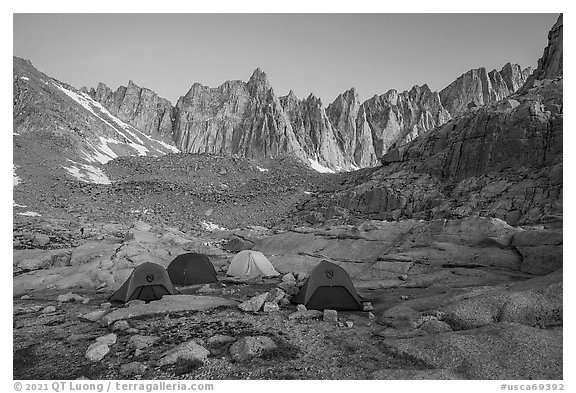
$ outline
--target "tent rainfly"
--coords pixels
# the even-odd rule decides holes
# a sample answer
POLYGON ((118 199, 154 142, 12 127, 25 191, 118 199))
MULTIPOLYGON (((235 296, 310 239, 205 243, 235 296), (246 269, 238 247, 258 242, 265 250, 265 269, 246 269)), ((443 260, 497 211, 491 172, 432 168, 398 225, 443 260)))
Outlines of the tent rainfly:
POLYGON ((217 282, 216 272, 212 263, 206 255, 198 253, 188 253, 177 256, 168 266, 167 271, 171 281, 175 285, 191 285, 196 284, 217 282))
POLYGON ((264 276, 265 277, 272 277, 280 275, 274 268, 270 261, 260 252, 251 250, 245 250, 240 252, 233 258, 227 271, 228 275, 240 278, 252 278, 264 276))
POLYGON ((167 272, 163 266, 157 264, 146 262, 136 267, 124 284, 108 299, 112 301, 127 302, 137 299, 142 300, 147 302, 160 299, 164 295, 173 294, 177 293, 169 277, 167 272))
POLYGON ((346 310, 362 310, 362 299, 357 293, 351 279, 345 270, 338 266, 328 261, 323 260, 312 271, 309 277, 298 293, 292 300, 295 303, 304 304, 308 309, 325 310, 323 309, 346 310))

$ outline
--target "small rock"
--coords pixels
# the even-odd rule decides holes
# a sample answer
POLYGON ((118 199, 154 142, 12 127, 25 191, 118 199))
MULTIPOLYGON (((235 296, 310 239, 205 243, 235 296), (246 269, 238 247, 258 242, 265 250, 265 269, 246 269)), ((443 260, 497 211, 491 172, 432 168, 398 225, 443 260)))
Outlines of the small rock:
POLYGON ((130 328, 126 330, 126 333, 131 334, 137 334, 139 333, 139 329, 135 328, 130 328))
POLYGON ((112 326, 111 330, 114 331, 121 331, 128 330, 130 327, 128 322, 124 320, 118 320, 120 321, 116 321, 112 326))
POLYGON ((206 284, 197 290, 197 293, 210 293, 217 292, 217 290, 212 288, 211 288, 209 284, 206 284))
POLYGON ((213 346, 221 345, 230 342, 235 341, 235 338, 227 335, 222 335, 218 334, 213 336, 208 339, 208 345, 213 346))
POLYGON ((104 336, 98 337, 96 340, 96 342, 102 343, 108 345, 112 345, 116 343, 117 339, 117 335, 113 333, 111 333, 104 336))
POLYGON ((123 364, 120 368, 120 375, 129 377, 131 376, 135 376, 144 374, 146 372, 147 368, 145 365, 139 362, 132 362, 127 364, 123 364))
POLYGON ((299 288, 297 287, 296 282, 292 281, 293 282, 282 282, 277 285, 277 287, 283 290, 286 294, 290 296, 295 295, 299 292, 299 288))
POLYGON ((144 351, 140 349, 136 349, 134 352, 134 357, 138 357, 141 356, 144 351))
POLYGON ((308 273, 304 272, 297 272, 296 275, 297 280, 300 281, 304 281, 308 279, 310 275, 308 273))
POLYGON ((142 221, 137 221, 134 225, 134 229, 139 230, 137 231, 149 232, 152 228, 152 226, 142 221))
POLYGON ((23 295, 19 298, 22 300, 29 300, 31 297, 28 295, 23 295))
POLYGON ((282 307, 288 306, 290 303, 290 301, 285 297, 281 299, 280 300, 278 303, 279 306, 282 307))
POLYGON ((165 366, 163 365, 173 364, 180 360, 205 360, 210 353, 210 351, 196 343, 194 340, 190 340, 164 353, 161 357, 158 363, 159 366, 165 366))
POLYGON ((102 309, 106 309, 111 308, 112 304, 109 302, 105 302, 100 305, 101 310, 102 309))
POLYGON ((323 321, 332 323, 336 323, 338 320, 338 314, 336 310, 326 309, 323 312, 323 321))
POLYGON ((371 303, 372 302, 364 302, 362 306, 363 306, 363 311, 373 311, 374 309, 371 303))
POLYGON ((306 306, 302 304, 298 304, 296 309, 298 310, 296 311, 305 311, 307 310, 306 306))
POLYGON ((33 313, 41 311, 44 308, 40 305, 35 305, 33 306, 16 308, 14 311, 16 314, 20 314, 33 313))
POLYGON ((268 292, 265 293, 257 296, 256 296, 238 305, 238 306, 242 311, 247 312, 258 312, 262 307, 268 296, 268 292))
POLYGON ((405 295, 401 295, 400 298, 402 300, 409 300, 410 298, 410 297, 405 295))
POLYGON ((344 327, 345 326, 343 322, 338 322, 338 326, 340 327, 344 327))
POLYGON ((302 319, 309 319, 318 318, 323 315, 322 311, 316 310, 307 310, 305 311, 297 311, 293 313, 288 316, 289 320, 302 319))
POLYGON ((52 313, 56 311, 56 307, 54 306, 48 306, 46 307, 42 310, 43 315, 44 314, 52 313))
POLYGON ((400 275, 399 274, 398 279, 399 279, 403 281, 409 280, 408 279, 408 275, 404 274, 400 275))
POLYGON ((109 313, 111 311, 109 310, 96 310, 89 313, 82 315, 81 318, 82 319, 93 322, 96 322, 102 319, 102 317, 109 313))
POLYGON ((49 236, 42 234, 34 234, 32 238, 32 245, 39 247, 45 246, 50 243, 50 239, 49 236))
POLYGON ((230 348, 230 352, 232 359, 238 361, 247 360, 251 358, 260 356, 264 351, 278 348, 271 338, 264 336, 248 336, 240 339, 233 344, 230 348))
POLYGON ((133 349, 137 350, 138 349, 144 349, 153 345, 160 340, 160 337, 156 336, 152 336, 134 335, 128 340, 128 346, 133 349))
POLYGON ((82 302, 84 301, 84 297, 80 295, 70 292, 68 292, 68 293, 60 295, 57 297, 57 301, 62 303, 73 302, 82 302))
POLYGON ((286 294, 282 289, 278 288, 274 288, 268 292, 268 295, 266 299, 266 302, 277 304, 280 300, 286 296, 286 294))
POLYGON ((267 313, 272 312, 276 312, 280 310, 278 304, 269 302, 265 302, 263 307, 263 311, 267 313))
POLYGON ((345 323, 348 328, 352 328, 354 324, 353 323, 352 321, 346 321, 345 323))
POLYGON ((419 326, 419 329, 423 330, 429 334, 449 332, 453 329, 445 322, 434 319, 430 320, 426 321, 419 326))
POLYGON ((368 318, 371 320, 375 318, 375 315, 371 312, 368 313, 368 318))
POLYGON ((288 273, 284 275, 281 280, 283 281, 281 282, 296 282, 296 279, 292 273, 288 273))
POLYGON ((94 342, 96 343, 91 344, 85 354, 85 356, 88 360, 93 361, 99 361, 101 360, 108 354, 110 350, 109 346, 104 343, 100 342, 94 342))
POLYGON ((85 298, 82 300, 82 304, 88 304, 90 300, 90 298, 85 298))

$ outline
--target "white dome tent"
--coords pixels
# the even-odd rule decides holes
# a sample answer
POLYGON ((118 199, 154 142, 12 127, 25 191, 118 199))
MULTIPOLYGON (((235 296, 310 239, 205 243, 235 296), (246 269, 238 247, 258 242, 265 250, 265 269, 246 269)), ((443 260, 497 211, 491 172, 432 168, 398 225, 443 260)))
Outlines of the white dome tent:
POLYGON ((280 275, 274 268, 270 261, 261 252, 250 250, 245 250, 240 252, 233 258, 227 271, 227 274, 239 278, 252 278, 264 276, 265 277, 272 277, 280 275))

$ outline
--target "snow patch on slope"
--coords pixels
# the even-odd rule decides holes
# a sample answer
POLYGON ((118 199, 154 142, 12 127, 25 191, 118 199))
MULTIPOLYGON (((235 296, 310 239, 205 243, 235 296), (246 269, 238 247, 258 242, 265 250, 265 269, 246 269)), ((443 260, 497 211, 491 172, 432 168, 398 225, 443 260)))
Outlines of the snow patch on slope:
MULTIPOLYGON (((94 150, 101 150, 105 155, 114 158, 118 157, 115 153, 110 154, 111 150, 107 147, 107 143, 126 144, 136 151, 138 155, 148 155, 149 152, 153 155, 164 154, 168 153, 162 149, 164 149, 170 152, 180 152, 177 148, 140 132, 111 114, 106 108, 86 94, 81 92, 77 93, 53 82, 56 87, 110 127, 117 133, 120 139, 113 139, 107 138, 105 143, 101 140, 101 145, 94 150), (151 142, 146 145, 144 138, 151 142), (155 152, 150 150, 150 148, 156 150, 155 152)), ((101 163, 104 158, 97 154, 98 158, 94 158, 101 163)))
POLYGON ((202 221, 201 224, 201 225, 203 229, 208 231, 221 230, 227 230, 226 228, 218 226, 218 225, 211 222, 202 221))
POLYGON ((14 164, 13 165, 13 187, 15 187, 20 184, 21 180, 18 176, 16 172, 16 170, 18 166, 14 164))
POLYGON ((36 212, 30 211, 25 211, 27 212, 17 213, 18 215, 34 217, 39 217, 42 215, 36 212))
POLYGON ((75 164, 68 167, 62 166, 68 173, 79 180, 89 183, 104 184, 111 184, 111 182, 106 175, 101 169, 88 164, 82 164, 71 160, 67 160, 75 164))
POLYGON ((331 169, 322 165, 316 160, 310 158, 308 159, 312 168, 318 172, 323 173, 334 173, 334 170, 331 169))

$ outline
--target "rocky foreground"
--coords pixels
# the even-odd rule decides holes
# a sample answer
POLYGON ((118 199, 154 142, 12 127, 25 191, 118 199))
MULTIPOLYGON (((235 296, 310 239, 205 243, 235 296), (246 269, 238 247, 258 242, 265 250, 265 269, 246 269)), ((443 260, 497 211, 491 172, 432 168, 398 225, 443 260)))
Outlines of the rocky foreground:
POLYGON ((181 231, 173 227, 137 221, 129 225, 96 222, 79 227, 77 222, 41 217, 19 217, 20 229, 15 234, 20 248, 14 251, 14 379, 136 378, 151 379, 545 379, 562 379, 562 332, 563 318, 562 231, 542 227, 512 227, 498 219, 479 217, 455 220, 385 222, 371 219, 357 226, 343 225, 319 228, 301 227, 286 231, 255 226, 232 230, 181 231), (107 299, 122 283, 137 264, 151 261, 166 266, 177 254, 198 250, 209 255, 218 271, 219 283, 182 288, 181 293, 146 305, 136 301, 124 307, 108 304, 107 299), (370 305, 362 312, 325 313, 298 309, 287 300, 302 285, 308 272, 323 258, 346 268, 359 292, 370 305), (242 282, 225 277, 224 273, 235 249, 254 248, 265 253, 283 277, 242 282))

